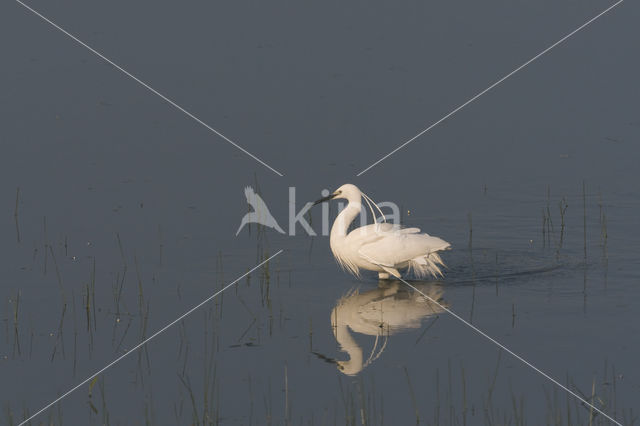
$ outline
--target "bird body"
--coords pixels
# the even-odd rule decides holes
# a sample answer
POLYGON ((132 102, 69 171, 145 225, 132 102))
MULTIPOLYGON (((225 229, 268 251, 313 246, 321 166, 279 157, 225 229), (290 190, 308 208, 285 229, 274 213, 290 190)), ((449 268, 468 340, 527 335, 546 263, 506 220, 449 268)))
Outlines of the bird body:
MULTIPOLYGON (((418 277, 443 275, 440 268, 443 264, 438 252, 450 248, 450 244, 442 239, 421 232, 419 228, 404 228, 396 224, 376 223, 357 228, 348 233, 349 226, 361 211, 363 193, 353 184, 345 184, 333 193, 318 202, 334 198, 344 198, 348 199, 348 204, 340 213, 333 224, 330 235, 330 247, 338 263, 346 270, 359 277, 361 269, 379 272, 379 278, 400 277, 399 269, 407 268, 413 271, 418 277)), ((363 195, 368 203, 369 198, 363 195)))

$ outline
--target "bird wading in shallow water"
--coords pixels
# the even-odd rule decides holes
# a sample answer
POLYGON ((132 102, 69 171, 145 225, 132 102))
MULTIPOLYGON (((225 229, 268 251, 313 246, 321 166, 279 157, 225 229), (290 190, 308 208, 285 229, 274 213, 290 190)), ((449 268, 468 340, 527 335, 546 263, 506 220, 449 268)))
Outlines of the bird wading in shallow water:
POLYGON ((361 200, 364 198, 375 220, 372 204, 385 218, 378 206, 354 184, 345 184, 329 195, 316 201, 314 205, 333 199, 346 199, 349 203, 339 214, 333 224, 330 234, 330 246, 334 256, 342 268, 359 277, 361 269, 377 271, 380 279, 387 279, 391 276, 400 278, 402 274, 397 270, 406 268, 420 278, 428 276, 438 277, 443 275, 441 269, 444 264, 438 252, 450 248, 450 244, 442 239, 420 232, 420 228, 403 228, 398 224, 376 223, 360 227, 348 232, 349 226, 361 211, 361 200))

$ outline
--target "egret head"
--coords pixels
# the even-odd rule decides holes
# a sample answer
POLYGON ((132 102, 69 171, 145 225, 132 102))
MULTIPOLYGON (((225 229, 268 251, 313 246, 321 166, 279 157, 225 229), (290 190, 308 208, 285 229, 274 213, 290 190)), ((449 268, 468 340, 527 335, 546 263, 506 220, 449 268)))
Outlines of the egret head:
POLYGON ((352 184, 344 184, 332 193, 329 194, 329 195, 314 202, 314 205, 333 199, 346 199, 350 202, 359 202, 361 199, 361 192, 358 187, 352 184))
POLYGON ((347 361, 336 361, 337 369, 342 373, 349 376, 354 376, 361 372, 364 368, 361 358, 360 360, 354 360, 352 359, 347 361))

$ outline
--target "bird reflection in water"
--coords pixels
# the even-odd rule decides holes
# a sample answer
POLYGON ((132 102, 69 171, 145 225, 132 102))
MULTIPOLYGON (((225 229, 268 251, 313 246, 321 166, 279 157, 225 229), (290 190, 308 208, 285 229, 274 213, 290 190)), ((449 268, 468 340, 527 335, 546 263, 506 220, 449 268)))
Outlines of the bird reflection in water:
MULTIPOLYGON (((352 291, 338 300, 331 313, 331 324, 334 336, 342 351, 348 354, 349 360, 334 360, 318 353, 316 355, 328 362, 335 363, 339 371, 347 375, 356 375, 380 357, 388 344, 389 336, 400 332, 419 329, 424 320, 442 312, 442 307, 410 288, 400 281, 391 281, 381 280, 377 288, 363 292, 356 290, 352 291), (363 349, 353 337, 352 332, 375 337, 371 351, 365 361, 363 349)), ((412 284, 421 292, 445 306, 449 306, 442 299, 443 289, 438 283, 412 284)))

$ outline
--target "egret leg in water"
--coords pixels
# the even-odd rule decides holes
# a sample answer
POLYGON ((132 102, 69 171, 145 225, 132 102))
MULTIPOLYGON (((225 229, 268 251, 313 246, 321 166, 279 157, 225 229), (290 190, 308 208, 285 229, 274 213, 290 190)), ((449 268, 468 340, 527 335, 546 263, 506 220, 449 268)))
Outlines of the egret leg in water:
POLYGON ((427 276, 442 276, 441 268, 444 264, 438 252, 451 248, 450 244, 442 239, 421 232, 420 228, 403 228, 400 224, 376 223, 360 227, 348 232, 348 228, 361 211, 363 197, 375 219, 372 204, 382 213, 378 206, 354 184, 345 184, 326 197, 316 201, 313 205, 333 199, 347 199, 349 204, 339 214, 333 224, 330 234, 330 247, 337 261, 344 269, 358 277, 361 269, 378 272, 380 280, 392 277, 402 277, 398 269, 407 269, 420 278, 427 276))

